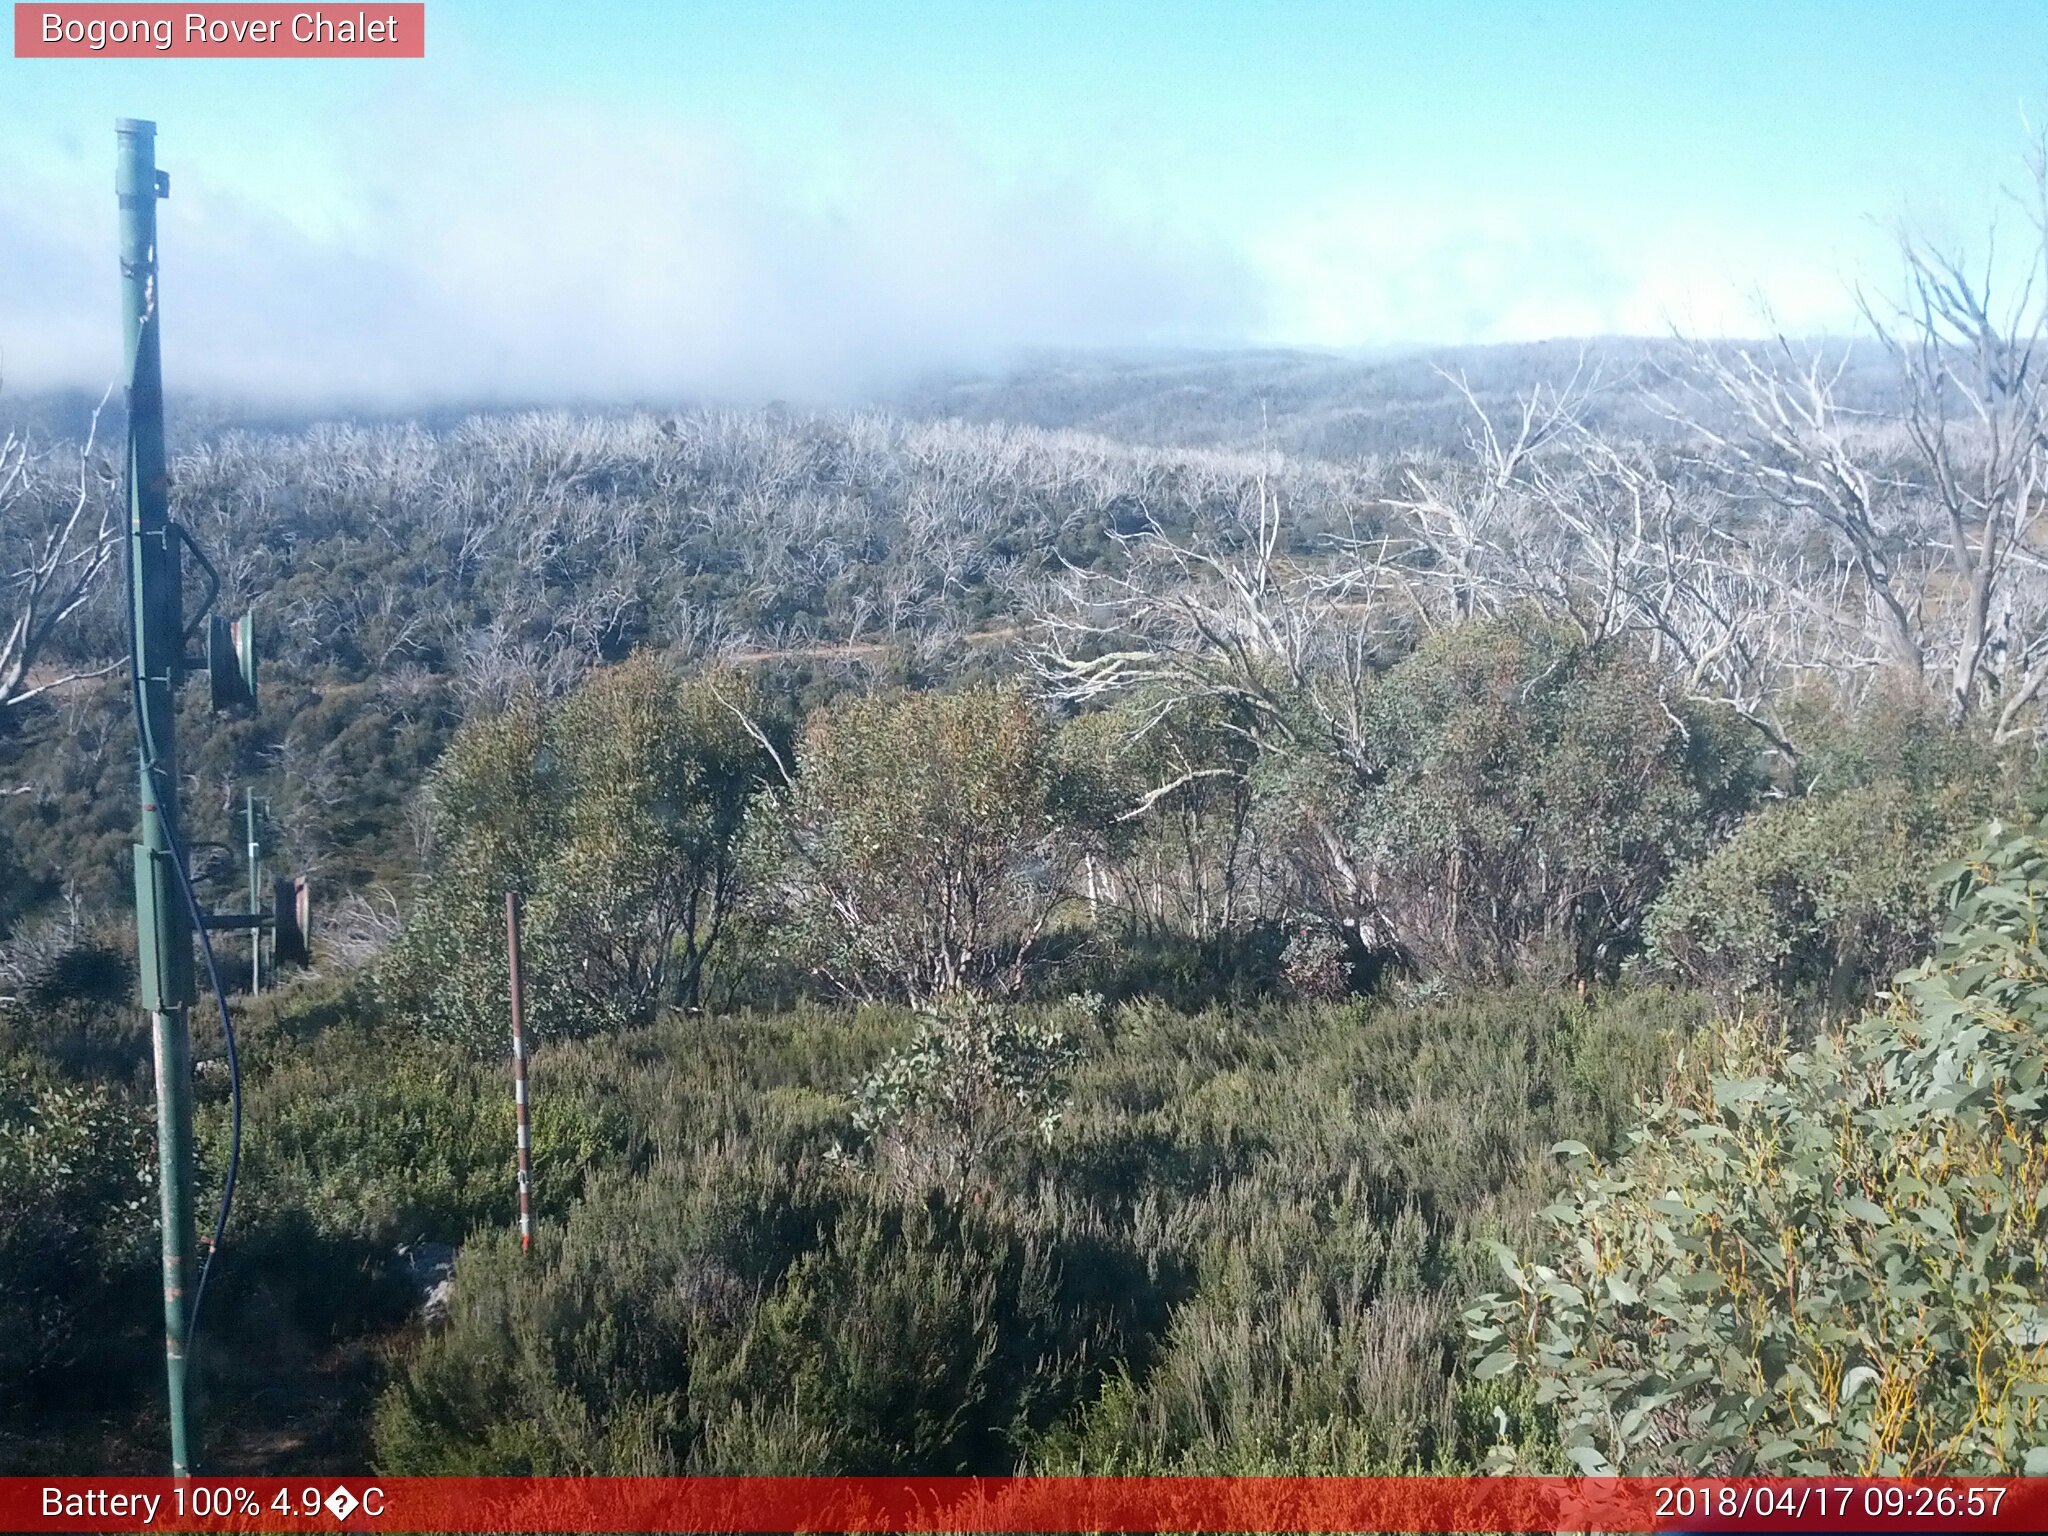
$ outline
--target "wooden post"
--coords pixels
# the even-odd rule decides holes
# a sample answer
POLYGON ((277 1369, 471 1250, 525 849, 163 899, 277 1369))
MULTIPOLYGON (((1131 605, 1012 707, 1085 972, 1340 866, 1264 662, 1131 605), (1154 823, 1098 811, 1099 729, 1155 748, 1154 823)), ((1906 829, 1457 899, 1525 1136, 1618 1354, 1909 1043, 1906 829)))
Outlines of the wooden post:
POLYGON ((516 1126, 517 1180, 519 1204, 519 1229, 522 1251, 530 1252, 532 1233, 528 1085, 523 1030, 523 1009, 520 941, 520 900, 517 891, 507 890, 506 909, 516 1126))
MULTIPOLYGON (((253 916, 260 912, 260 852, 252 787, 245 787, 246 832, 248 865, 248 911, 253 916)), ((261 990, 263 929, 260 924, 251 927, 251 996, 259 995, 261 990)))

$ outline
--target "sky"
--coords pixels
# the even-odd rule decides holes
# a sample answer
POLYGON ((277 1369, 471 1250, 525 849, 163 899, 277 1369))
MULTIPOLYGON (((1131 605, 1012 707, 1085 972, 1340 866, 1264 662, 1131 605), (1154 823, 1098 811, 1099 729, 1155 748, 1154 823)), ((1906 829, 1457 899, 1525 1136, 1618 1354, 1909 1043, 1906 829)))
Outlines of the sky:
POLYGON ((427 58, 413 61, 0 60, 0 390, 103 386, 118 370, 113 119, 154 118, 173 197, 160 207, 167 379, 173 387, 273 401, 857 399, 927 371, 988 367, 1046 348, 1281 346, 1350 349, 1662 333, 1842 332, 1854 327, 1854 290, 1894 284, 1899 224, 1973 250, 2024 231, 2024 148, 2048 121, 2048 7, 2035 0, 1498 3, 1353 0, 653 0, 427 0, 427 58))

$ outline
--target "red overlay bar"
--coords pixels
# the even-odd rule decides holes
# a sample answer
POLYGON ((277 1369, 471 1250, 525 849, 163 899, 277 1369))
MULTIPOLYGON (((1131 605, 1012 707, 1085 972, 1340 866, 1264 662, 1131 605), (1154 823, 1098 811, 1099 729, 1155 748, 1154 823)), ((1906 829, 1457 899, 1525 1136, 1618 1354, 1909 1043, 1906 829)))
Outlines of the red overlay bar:
POLYGON ((0 1529, 15 1532, 801 1532, 1490 1532, 2012 1532, 2048 1530, 2048 1479, 2003 1478, 1918 1480, 1714 1478, 944 1478, 410 1479, 364 1478, 0 1478, 0 1529))
POLYGON ((349 4, 203 3, 189 5, 102 3, 14 4, 14 52, 19 58, 424 58, 424 3, 353 3, 349 4))

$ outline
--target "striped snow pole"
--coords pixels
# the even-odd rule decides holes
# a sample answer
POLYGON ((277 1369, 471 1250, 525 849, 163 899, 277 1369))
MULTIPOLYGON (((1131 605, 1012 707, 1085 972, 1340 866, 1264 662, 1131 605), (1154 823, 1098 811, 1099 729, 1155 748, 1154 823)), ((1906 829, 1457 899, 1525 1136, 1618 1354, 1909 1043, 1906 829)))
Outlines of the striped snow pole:
POLYGON ((506 891, 506 911, 516 1123, 517 1179, 519 1202, 519 1229, 522 1251, 530 1251, 532 1241, 529 1110, 527 1073, 523 1031, 523 1013, 520 938, 520 899, 516 890, 506 891))

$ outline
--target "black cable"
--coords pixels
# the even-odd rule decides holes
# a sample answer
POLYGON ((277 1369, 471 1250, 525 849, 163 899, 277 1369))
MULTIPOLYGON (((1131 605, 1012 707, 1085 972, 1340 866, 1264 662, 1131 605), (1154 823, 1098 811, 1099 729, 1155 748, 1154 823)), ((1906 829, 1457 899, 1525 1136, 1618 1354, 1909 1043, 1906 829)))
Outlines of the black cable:
MULTIPOLYGON (((171 812, 174 798, 167 787, 148 722, 136 611, 135 539, 132 531, 124 542, 128 594, 126 606, 130 653, 131 692, 141 765, 158 795, 158 815, 188 914, 199 939, 211 988, 218 1007, 230 1071, 231 1119, 230 1153, 212 1241, 200 1271, 187 1320, 187 1343, 194 1339, 211 1266, 223 1240, 237 1182, 242 1134, 243 1106, 237 1044, 217 963, 171 812)), ((126 483, 132 508, 135 452, 131 389, 127 440, 126 483)))
MULTIPOLYGON (((192 924, 200 940, 209 980, 220 1015, 230 1075, 231 1129, 229 1158, 212 1239, 201 1268, 188 1321, 188 1337, 196 1334, 200 1310, 214 1258, 219 1251, 230 1215, 238 1174, 242 1132, 243 1106, 237 1044, 220 974, 182 849, 169 819, 165 819, 166 837, 192 924)), ((152 775, 161 787, 162 780, 153 766, 152 775)))

